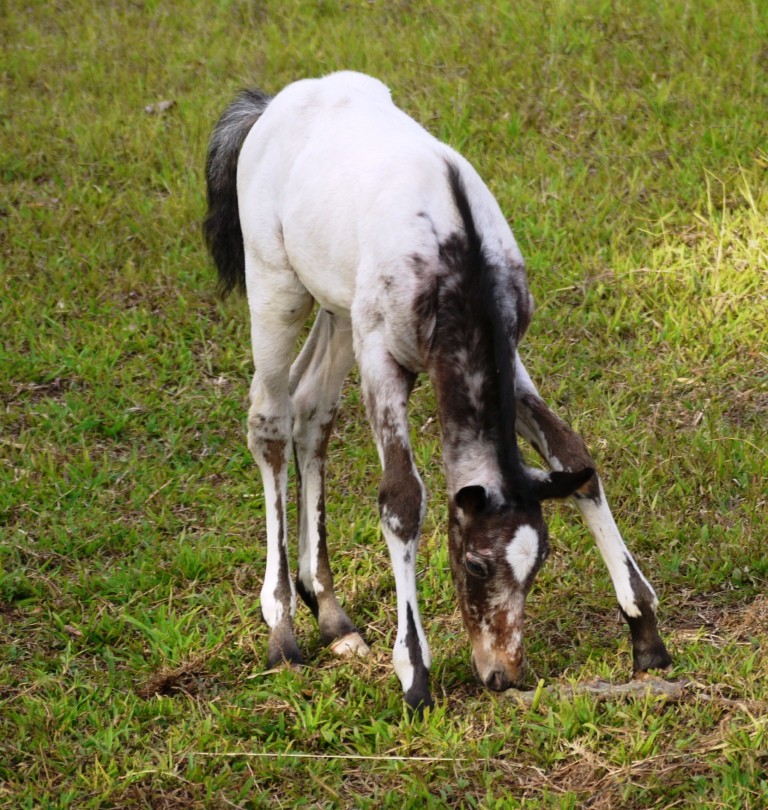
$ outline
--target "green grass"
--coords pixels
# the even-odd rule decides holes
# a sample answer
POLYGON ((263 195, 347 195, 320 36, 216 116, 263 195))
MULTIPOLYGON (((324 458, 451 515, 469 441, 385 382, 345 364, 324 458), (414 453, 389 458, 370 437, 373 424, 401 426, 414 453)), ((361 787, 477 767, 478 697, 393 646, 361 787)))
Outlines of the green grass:
MULTIPOLYGON (((768 429, 768 50, 768 8, 761 2, 667 0, 488 3, 435 2, 25 3, 8 0, 0 11, 0 626, 0 804, 9 808, 430 807, 532 808, 765 807, 768 803, 768 601, 768 429), (669 677, 690 682, 681 701, 544 697, 534 710, 477 687, 452 590, 444 541, 445 507, 432 394, 421 382, 412 399, 416 451, 431 497, 420 555, 422 608, 433 651, 437 708, 422 722, 407 720, 389 661, 395 622, 394 585, 374 512, 378 465, 353 379, 330 450, 329 519, 339 592, 374 648, 370 660, 340 663, 322 649, 306 610, 298 615, 299 636, 311 664, 299 672, 264 672, 266 634, 257 611, 265 534, 260 484, 243 439, 249 368, 247 313, 242 301, 218 302, 198 226, 204 212, 203 162, 211 125, 238 87, 254 84, 272 92, 293 79, 341 68, 369 71, 389 84, 399 105, 471 158, 498 197, 526 255, 538 311, 523 349, 529 367, 548 400, 584 434, 598 459, 619 525, 661 598, 660 618, 676 663, 669 677), (144 110, 164 99, 175 103, 159 115, 144 110)), ((554 550, 529 600, 526 642, 533 676, 554 684, 630 677, 628 630, 618 619, 609 578, 585 529, 568 505, 548 510, 554 550)))

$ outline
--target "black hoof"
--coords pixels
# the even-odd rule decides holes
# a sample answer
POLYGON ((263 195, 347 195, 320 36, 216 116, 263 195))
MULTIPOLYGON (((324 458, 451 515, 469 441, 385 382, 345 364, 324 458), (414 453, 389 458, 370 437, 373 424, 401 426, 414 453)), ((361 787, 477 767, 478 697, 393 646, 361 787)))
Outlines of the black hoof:
POLYGON ((632 639, 633 655, 633 669, 634 673, 646 671, 650 669, 661 669, 671 666, 672 660, 658 632, 656 616, 650 607, 645 607, 639 617, 631 617, 624 613, 624 617, 629 626, 632 639))
POLYGON ((672 659, 661 639, 650 649, 646 649, 641 651, 633 650, 633 670, 635 673, 644 672, 650 669, 665 669, 672 665, 672 659))
POLYGON ((405 699, 408 715, 411 719, 415 718, 422 719, 426 710, 434 707, 434 702, 426 682, 418 686, 415 683, 405 694, 405 699))
POLYGON ((292 651, 285 651, 281 650, 276 653, 270 652, 267 658, 267 669, 277 669, 281 667, 300 667, 305 663, 302 655, 298 650, 292 651))
POLYGON ((409 704, 406 699, 406 710, 408 718, 412 720, 423 720, 424 716, 426 710, 431 710, 435 705, 433 700, 430 696, 428 699, 420 702, 415 705, 409 704))
POLYGON ((303 666, 304 660, 295 638, 292 633, 285 633, 281 634, 274 632, 270 638, 267 660, 268 668, 272 669, 284 666, 303 666))

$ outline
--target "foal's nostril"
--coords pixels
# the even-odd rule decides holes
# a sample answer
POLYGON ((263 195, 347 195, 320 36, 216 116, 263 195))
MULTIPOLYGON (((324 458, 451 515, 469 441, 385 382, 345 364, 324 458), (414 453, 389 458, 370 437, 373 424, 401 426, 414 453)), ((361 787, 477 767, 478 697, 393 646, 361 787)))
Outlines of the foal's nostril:
POLYGON ((508 689, 511 685, 510 679, 502 669, 498 669, 492 671, 487 677, 485 682, 487 687, 492 690, 499 692, 508 689))

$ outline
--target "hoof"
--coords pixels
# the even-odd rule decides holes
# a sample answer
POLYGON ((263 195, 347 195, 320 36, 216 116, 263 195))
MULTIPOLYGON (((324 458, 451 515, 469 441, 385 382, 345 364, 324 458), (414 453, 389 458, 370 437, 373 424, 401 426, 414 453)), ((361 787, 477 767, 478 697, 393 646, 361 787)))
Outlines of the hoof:
POLYGON ((271 637, 269 643, 267 663, 269 669, 276 669, 284 666, 289 667, 297 667, 303 665, 304 661, 303 657, 293 636, 287 637, 286 633, 281 637, 271 637))
POLYGON ((370 654, 370 649, 358 632, 353 632, 339 638, 330 645, 331 652, 340 657, 351 657, 355 656, 364 657, 370 654))
POLYGON ((428 671, 424 666, 414 673, 414 678, 409 688, 405 691, 404 697, 409 718, 423 718, 425 710, 433 708, 435 704, 430 692, 428 671))
POLYGON ((426 695, 417 697, 406 693, 405 698, 407 714, 410 719, 423 719, 426 710, 434 708, 435 704, 433 699, 428 692, 426 695))
POLYGON ((303 666, 304 662, 303 657, 299 654, 289 658, 281 653, 276 657, 270 654, 267 659, 267 670, 292 669, 298 669, 303 666))
POLYGON ((633 657, 633 673, 645 672, 651 669, 666 669, 670 667, 672 663, 672 659, 663 643, 659 639, 659 643, 649 650, 641 652, 636 651, 633 657))
POLYGON ((632 641, 633 673, 642 672, 651 669, 664 669, 672 665, 672 660, 657 629, 657 621, 654 611, 649 607, 644 607, 640 616, 633 617, 628 615, 622 610, 625 619, 629 625, 632 641))

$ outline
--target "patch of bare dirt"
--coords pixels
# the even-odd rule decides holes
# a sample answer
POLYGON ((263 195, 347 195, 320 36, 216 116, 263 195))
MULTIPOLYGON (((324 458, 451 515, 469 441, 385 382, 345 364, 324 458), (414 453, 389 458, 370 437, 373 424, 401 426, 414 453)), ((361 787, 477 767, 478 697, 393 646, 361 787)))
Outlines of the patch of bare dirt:
POLYGON ((763 636, 768 634, 768 596, 758 596, 752 603, 740 611, 730 612, 721 617, 720 625, 727 630, 738 640, 748 640, 757 636, 763 636))

